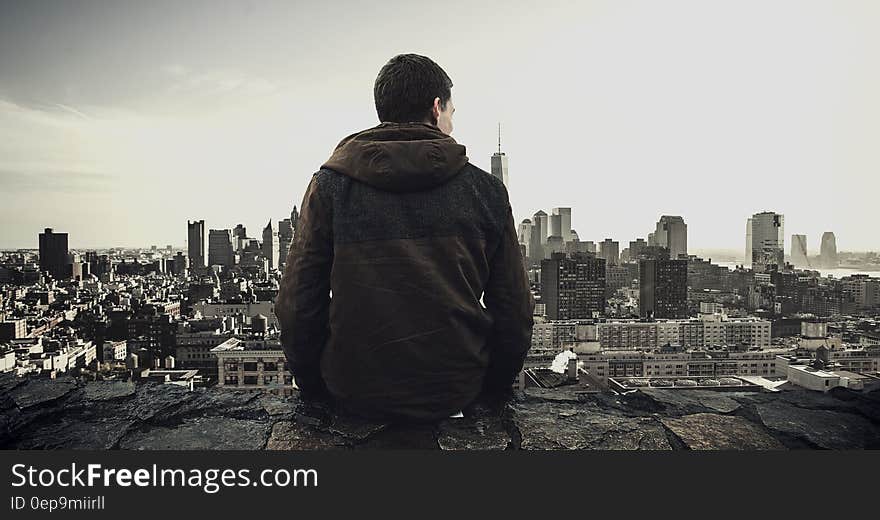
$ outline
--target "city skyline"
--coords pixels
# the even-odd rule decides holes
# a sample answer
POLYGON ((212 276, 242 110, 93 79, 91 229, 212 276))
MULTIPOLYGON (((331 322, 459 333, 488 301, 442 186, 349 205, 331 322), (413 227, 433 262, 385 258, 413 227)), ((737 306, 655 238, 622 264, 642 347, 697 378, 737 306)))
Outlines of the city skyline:
MULTIPOLYGON (((551 3, 538 13, 521 4, 470 6, 447 31, 425 33, 416 21, 423 11, 416 4, 372 6, 371 26, 358 25, 361 6, 350 6, 351 18, 336 20, 333 7, 272 4, 224 6, 196 2, 175 8, 175 20, 166 19, 167 4, 105 5, 78 1, 51 7, 28 3, 0 7, 0 183, 0 218, 9 223, 0 233, 0 249, 37 248, 34 237, 47 226, 70 233, 72 248, 127 247, 186 243, 180 221, 196 218, 217 229, 241 224, 260 230, 268 218, 278 222, 301 198, 309 178, 345 134, 377 124, 370 87, 381 65, 397 52, 416 52, 432 56, 452 76, 456 113, 454 138, 466 146, 473 163, 489 172, 501 121, 512 206, 518 223, 540 208, 572 207, 572 223, 583 241, 615 237, 622 244, 645 235, 645 225, 666 214, 683 216, 688 223, 689 249, 742 249, 742 218, 768 209, 786 215, 786 233, 807 235, 811 251, 824 231, 834 231, 840 251, 880 250, 880 241, 862 215, 871 206, 880 159, 873 151, 880 115, 878 62, 880 7, 875 4, 799 2, 745 3, 725 7, 687 0, 631 7, 597 0, 577 7, 551 3), (515 34, 472 42, 488 16, 515 34), (334 45, 326 47, 316 28, 331 20, 338 33, 334 45), (396 29, 378 41, 369 35, 396 29)), ((463 12, 454 1, 447 9, 463 12)))

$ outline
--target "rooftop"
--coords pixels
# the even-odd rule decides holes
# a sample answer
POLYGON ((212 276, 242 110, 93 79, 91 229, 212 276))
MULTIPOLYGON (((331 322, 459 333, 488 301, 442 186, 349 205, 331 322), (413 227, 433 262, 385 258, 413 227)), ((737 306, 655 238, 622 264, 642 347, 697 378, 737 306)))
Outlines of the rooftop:
POLYGON ((529 388, 508 402, 481 402, 465 410, 465 417, 428 424, 393 424, 370 421, 338 413, 327 404, 303 402, 297 395, 285 399, 268 394, 214 388, 192 391, 173 385, 105 381, 82 383, 69 378, 29 379, 0 375, 0 449, 307 449, 409 448, 455 450, 638 449, 880 449, 880 391, 862 393, 840 388, 823 393, 794 388, 773 393, 643 388, 620 395, 579 392, 570 385, 554 388, 529 388))

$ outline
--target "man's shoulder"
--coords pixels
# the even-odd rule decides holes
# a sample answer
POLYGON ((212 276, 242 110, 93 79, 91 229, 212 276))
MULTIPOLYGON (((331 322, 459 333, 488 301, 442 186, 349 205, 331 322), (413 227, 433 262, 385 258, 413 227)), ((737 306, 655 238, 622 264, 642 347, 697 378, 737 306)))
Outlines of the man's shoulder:
POLYGON ((492 192, 500 196, 506 196, 506 187, 502 180, 488 172, 469 162, 462 168, 460 175, 465 175, 475 183, 484 189, 492 192))

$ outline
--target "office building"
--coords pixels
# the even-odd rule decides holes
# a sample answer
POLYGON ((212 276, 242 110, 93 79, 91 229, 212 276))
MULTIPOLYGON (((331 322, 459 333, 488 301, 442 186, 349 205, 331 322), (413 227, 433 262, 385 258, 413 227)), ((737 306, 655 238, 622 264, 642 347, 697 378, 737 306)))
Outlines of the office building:
POLYGON ((810 267, 808 256, 807 239, 806 235, 796 234, 791 235, 792 240, 791 245, 790 261, 793 266, 802 268, 805 267, 810 267))
POLYGON ((56 279, 65 279, 71 276, 71 269, 69 260, 68 241, 68 233, 55 233, 52 228, 45 228, 44 232, 39 234, 39 264, 41 272, 47 273, 56 279))
POLYGON ((204 268, 206 259, 205 242, 205 220, 188 222, 188 253, 190 269, 196 270, 204 268))
POLYGON ((216 357, 218 386, 236 390, 246 390, 268 392, 283 396, 292 395, 294 390, 294 380, 288 369, 286 357, 282 349, 279 339, 268 337, 264 339, 242 340, 233 338, 211 349, 211 354, 216 357))
POLYGON ((278 231, 271 220, 270 220, 263 231, 262 253, 268 261, 270 269, 279 269, 280 251, 280 247, 278 231))
POLYGON ((553 217, 559 215, 559 235, 562 236, 564 241, 568 242, 573 240, 571 225, 571 208, 564 207, 566 208, 558 207, 560 208, 553 208, 551 212, 553 217))
POLYGON ((232 229, 211 229, 209 232, 209 266, 215 266, 231 267, 235 265, 234 237, 232 229))
POLYGON ((631 261, 637 261, 648 244, 644 239, 640 238, 629 242, 628 253, 628 259, 631 261))
POLYGON ((599 257, 604 259, 607 265, 617 265, 619 262, 619 243, 607 237, 603 242, 599 243, 599 257))
POLYGON ((286 260, 294 237, 294 232, 292 222, 290 219, 285 219, 278 222, 279 254, 279 264, 281 269, 286 264, 286 260))
POLYGON ((675 216, 663 215, 657 223, 655 231, 652 236, 654 243, 648 245, 663 247, 667 248, 671 259, 677 259, 681 256, 687 258, 687 226, 681 216, 675 216))
POLYGON ((564 253, 553 253, 550 259, 546 259, 541 262, 542 301, 545 306, 546 315, 550 319, 575 319, 590 318, 603 315, 605 306, 605 261, 585 254, 577 254, 567 258, 564 253))
POLYGON ((747 235, 746 262, 757 272, 764 272, 781 269, 784 265, 784 215, 772 212, 762 212, 753 215, 747 222, 747 235))
POLYGON ((831 269, 839 267, 839 262, 836 242, 836 238, 833 232, 824 232, 821 238, 820 253, 820 261, 821 267, 831 269))
POLYGON ((233 230, 233 237, 234 241, 233 244, 235 252, 240 252, 244 249, 247 239, 247 233, 246 228, 243 224, 238 224, 233 230))
POLYGON ((532 250, 532 232, 534 227, 530 219, 524 219, 519 226, 518 235, 518 242, 520 245, 525 247, 525 257, 534 259, 534 253, 532 250))
POLYGON ((688 264, 687 260, 646 259, 639 262, 640 282, 640 316, 654 318, 684 318, 688 317, 687 308, 687 280, 688 264))
POLYGON ((549 221, 550 227, 548 237, 548 241, 550 237, 560 237, 564 242, 565 240, 563 235, 562 224, 562 215, 556 214, 551 214, 549 217, 549 221))

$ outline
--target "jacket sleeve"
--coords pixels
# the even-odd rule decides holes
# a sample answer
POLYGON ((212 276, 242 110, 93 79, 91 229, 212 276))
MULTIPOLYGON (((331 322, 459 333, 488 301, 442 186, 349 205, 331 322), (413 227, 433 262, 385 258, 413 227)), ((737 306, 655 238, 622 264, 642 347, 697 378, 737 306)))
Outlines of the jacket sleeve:
POLYGON ((293 242, 287 254, 286 263, 275 305, 275 310, 281 329, 281 343, 296 384, 304 394, 322 394, 326 389, 320 370, 321 354, 329 333, 330 277, 333 254, 332 231, 332 212, 328 204, 320 197, 317 172, 307 187, 303 200, 293 242))
POLYGON ((484 392, 491 393, 502 391, 508 391, 522 368, 527 352, 530 348, 534 320, 533 316, 535 304, 518 241, 512 212, 506 190, 504 198, 506 209, 505 223, 499 245, 490 260, 490 273, 483 297, 484 305, 493 319, 493 325, 488 342, 490 353, 490 360, 483 387, 484 392))

